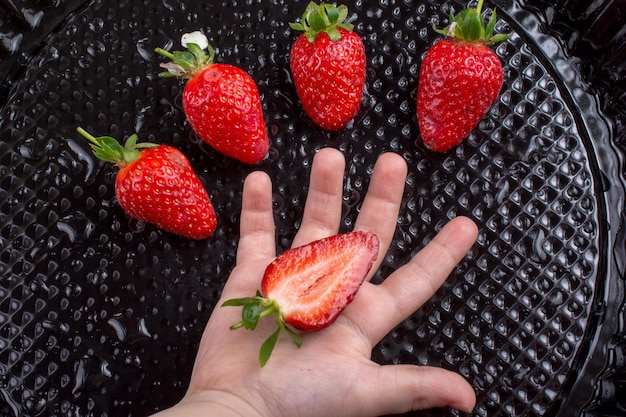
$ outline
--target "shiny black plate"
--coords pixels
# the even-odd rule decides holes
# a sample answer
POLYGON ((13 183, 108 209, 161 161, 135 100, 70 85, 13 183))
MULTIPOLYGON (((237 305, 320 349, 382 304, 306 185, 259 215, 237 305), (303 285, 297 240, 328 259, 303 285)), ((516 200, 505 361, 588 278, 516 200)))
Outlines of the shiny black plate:
MULTIPOLYGON (((424 246, 451 217, 469 215, 480 227, 479 240, 439 292, 376 347, 372 358, 381 363, 409 363, 440 366, 460 372, 477 389, 476 416, 567 416, 584 414, 604 393, 598 381, 615 352, 609 349, 619 330, 619 311, 624 299, 620 273, 625 251, 620 230, 624 192, 620 161, 611 121, 598 110, 597 102, 559 40, 547 32, 530 8, 511 1, 498 1, 498 30, 513 33, 509 40, 493 47, 503 62, 506 80, 498 100, 463 145, 443 155, 430 152, 422 145, 415 116, 417 78, 423 53, 439 38, 430 28, 433 23, 443 27, 449 13, 466 7, 465 1, 391 0, 354 2, 350 19, 367 47, 367 78, 362 108, 350 126, 334 134, 316 128, 302 111, 291 80, 288 61, 290 46, 296 36, 287 24, 300 16, 308 1, 258 0, 209 2, 171 1, 1 2, 0 11, 0 323, 0 416, 141 416, 174 404, 184 393, 200 336, 235 260, 242 180, 253 169, 268 171, 275 183, 274 205, 279 249, 288 248, 300 221, 312 156, 322 147, 340 148, 347 160, 342 230, 352 227, 367 187, 373 164, 383 151, 402 154, 410 168, 396 236, 375 280, 379 282, 424 246), (268 158, 255 167, 245 166, 213 151, 192 133, 181 109, 182 82, 157 78, 161 59, 153 51, 155 47, 178 48, 181 33, 199 29, 206 33, 220 61, 241 66, 255 78, 261 93, 272 147, 268 158), (94 160, 85 141, 74 132, 78 125, 96 134, 123 138, 137 131, 141 139, 174 145, 186 154, 208 190, 221 220, 216 234, 209 239, 194 243, 128 217, 114 201, 114 168, 94 160)), ((450 410, 432 410, 419 415, 449 415, 450 410)))

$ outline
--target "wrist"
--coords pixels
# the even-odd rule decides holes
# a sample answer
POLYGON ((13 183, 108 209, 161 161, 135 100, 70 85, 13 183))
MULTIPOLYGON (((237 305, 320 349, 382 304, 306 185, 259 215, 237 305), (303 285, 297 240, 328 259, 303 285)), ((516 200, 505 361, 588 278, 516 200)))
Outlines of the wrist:
POLYGON ((177 405, 156 414, 152 417, 257 417, 262 417, 258 410, 237 396, 227 392, 219 391, 202 391, 186 395, 177 405))

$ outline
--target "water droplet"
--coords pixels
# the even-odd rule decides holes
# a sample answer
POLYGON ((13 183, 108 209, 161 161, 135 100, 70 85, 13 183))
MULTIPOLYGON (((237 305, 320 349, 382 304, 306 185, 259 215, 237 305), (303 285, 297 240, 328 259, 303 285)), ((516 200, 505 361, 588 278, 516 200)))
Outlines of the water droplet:
POLYGON ((95 159, 92 153, 80 145, 74 140, 68 139, 64 142, 69 149, 74 153, 75 159, 83 163, 86 168, 84 177, 86 182, 92 178, 95 171, 95 159))
POLYGON ((112 377, 112 373, 109 368, 109 364, 105 359, 99 362, 95 362, 89 358, 85 358, 78 361, 75 366, 75 382, 72 391, 73 394, 83 391, 91 391, 95 390, 112 377))
POLYGON ((140 39, 137 43, 137 50, 140 56, 147 61, 152 61, 154 52, 150 48, 148 44, 149 39, 148 37, 140 39))
POLYGON ((92 44, 87 47, 87 51, 89 55, 94 56, 106 52, 106 47, 102 42, 98 41, 94 41, 92 44))
POLYGON ((37 128, 34 135, 31 137, 26 138, 17 145, 18 152, 25 158, 31 160, 40 160, 53 148, 54 142, 48 140, 47 132, 43 129, 37 128))
POLYGON ((42 321, 42 327, 47 330, 55 333, 60 335, 67 334, 70 328, 68 324, 58 320, 46 319, 42 321))
POLYGON ((145 319, 141 318, 129 318, 119 315, 106 321, 114 330, 119 340, 129 344, 133 344, 141 340, 149 339, 152 336, 146 326, 145 319))
POLYGON ((6 48, 10 52, 16 52, 18 49, 21 42, 23 38, 23 33, 0 33, 0 45, 2 45, 3 49, 6 48))
POLYGON ((23 405, 24 403, 24 410, 29 412, 32 415, 39 415, 46 408, 47 402, 46 398, 41 395, 35 395, 31 396, 24 400, 23 405))
POLYGON ((161 129, 168 120, 176 116, 177 111, 172 103, 161 97, 157 106, 148 106, 144 107, 138 111, 135 121, 135 131, 138 132, 149 129, 161 129))
POLYGON ((65 233, 72 243, 81 243, 87 241, 90 237, 95 228, 95 224, 82 213, 75 212, 58 220, 56 224, 57 228, 60 232, 65 233))

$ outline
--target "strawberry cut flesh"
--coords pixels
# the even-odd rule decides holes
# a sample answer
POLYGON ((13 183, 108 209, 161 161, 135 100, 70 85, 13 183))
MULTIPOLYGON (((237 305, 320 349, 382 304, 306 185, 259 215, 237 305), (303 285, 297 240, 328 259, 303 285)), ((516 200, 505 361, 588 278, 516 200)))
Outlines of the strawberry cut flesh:
POLYGON ((262 283, 262 292, 263 296, 276 302, 280 308, 280 312, 284 321, 296 329, 310 331, 322 329, 333 323, 344 309, 352 300, 365 279, 378 255, 379 242, 375 234, 361 231, 335 235, 303 246, 288 250, 278 257, 267 267, 262 283))

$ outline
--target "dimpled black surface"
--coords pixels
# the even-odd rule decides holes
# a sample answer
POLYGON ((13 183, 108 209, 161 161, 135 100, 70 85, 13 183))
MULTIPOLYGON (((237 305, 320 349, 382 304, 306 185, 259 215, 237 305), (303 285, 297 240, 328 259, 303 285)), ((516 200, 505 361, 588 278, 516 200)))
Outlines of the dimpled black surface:
MULTIPOLYGON (((418 72, 423 52, 438 39, 430 24, 443 25, 449 12, 462 10, 464 2, 405 1, 354 2, 350 19, 366 45, 367 77, 362 108, 348 127, 334 134, 320 130, 304 115, 291 80, 288 61, 290 46, 296 35, 286 23, 297 20, 308 2, 272 0, 205 2, 100 0, 71 11, 70 3, 48 3, 41 11, 52 18, 30 22, 42 44, 20 55, 9 46, 20 38, 4 36, 5 57, 17 62, 6 75, 0 119, 0 393, 2 416, 141 416, 176 403, 185 390, 201 333, 235 260, 242 180, 256 168, 268 172, 275 182, 274 204, 279 250, 288 248, 300 222, 312 156, 327 145, 342 150, 347 160, 342 231, 352 229, 377 156, 389 150, 401 154, 410 166, 396 236, 374 281, 379 282, 424 246, 449 219, 462 214, 476 221, 481 231, 477 243, 433 299, 378 344, 372 356, 377 362, 434 365, 460 372, 475 387, 478 397, 476 416, 545 416, 573 407, 579 412, 590 398, 594 375, 586 362, 603 336, 600 315, 617 302, 608 290, 612 233, 606 223, 611 220, 611 194, 605 180, 613 165, 609 133, 587 96, 571 86, 578 78, 560 59, 558 44, 532 37, 532 20, 525 21, 518 6, 503 3, 497 30, 512 32, 511 39, 493 47, 504 63, 505 84, 498 100, 463 145, 443 155, 427 151, 421 142, 414 112, 418 72), (153 48, 179 49, 182 32, 203 30, 216 50, 218 61, 243 67, 259 84, 272 148, 266 160, 251 168, 216 153, 192 133, 181 109, 182 82, 158 78, 160 58, 153 48), (220 219, 215 236, 195 243, 129 218, 114 201, 114 168, 94 160, 86 142, 74 132, 78 125, 95 134, 124 138, 137 131, 141 140, 174 145, 186 154, 207 188, 220 219), (571 399, 568 392, 577 386, 586 396, 571 399)), ((422 415, 448 415, 450 410, 432 410, 422 415)), ((24 20, 3 23, 24 30, 24 20)))

